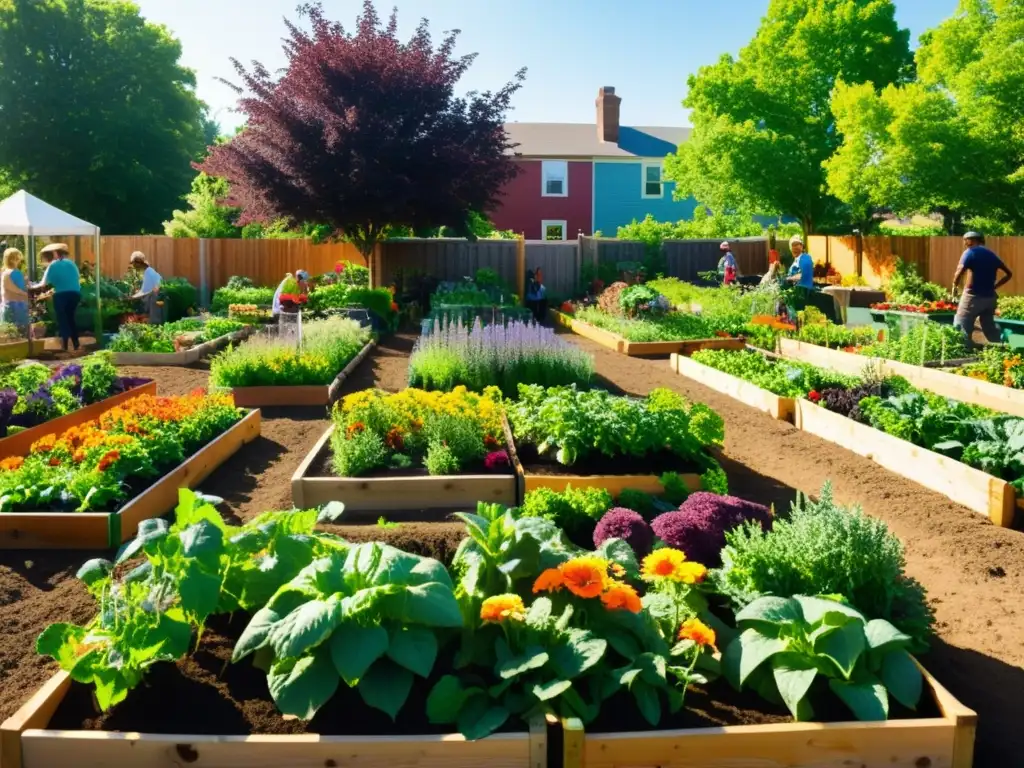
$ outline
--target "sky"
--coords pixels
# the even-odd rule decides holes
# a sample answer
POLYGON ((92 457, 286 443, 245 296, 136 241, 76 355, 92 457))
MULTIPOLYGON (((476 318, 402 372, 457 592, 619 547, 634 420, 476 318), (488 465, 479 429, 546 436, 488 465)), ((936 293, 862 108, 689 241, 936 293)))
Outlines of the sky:
MULTIPOLYGON (((596 94, 601 86, 613 86, 622 98, 622 124, 657 126, 688 125, 687 112, 682 106, 688 76, 726 52, 734 54, 751 39, 770 0, 376 0, 377 11, 385 17, 398 6, 400 39, 408 39, 421 18, 428 18, 436 42, 446 30, 461 29, 456 54, 478 53, 478 58, 459 84, 462 90, 495 90, 510 80, 520 67, 528 68, 526 83, 514 98, 510 121, 594 123, 596 94)), ((199 97, 205 101, 223 130, 229 132, 244 120, 233 111, 237 96, 217 78, 237 81, 231 57, 247 65, 256 59, 275 71, 286 64, 280 43, 286 32, 282 18, 296 19, 297 0, 135 0, 148 20, 166 25, 183 45, 182 63, 196 71, 199 97)), ((912 39, 954 13, 958 0, 896 0, 898 22, 911 30, 912 39)), ((322 0, 328 16, 352 29, 363 0, 322 0)))

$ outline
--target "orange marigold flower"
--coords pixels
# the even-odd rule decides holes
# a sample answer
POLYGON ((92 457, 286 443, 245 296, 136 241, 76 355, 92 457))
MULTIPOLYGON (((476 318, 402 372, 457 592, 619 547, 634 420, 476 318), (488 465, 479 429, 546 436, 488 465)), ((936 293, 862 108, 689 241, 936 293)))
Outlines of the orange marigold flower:
POLYGON ((562 589, 565 584, 564 579, 560 570, 556 568, 544 570, 535 581, 532 590, 534 594, 541 592, 556 592, 562 589))
POLYGON ((402 451, 404 448, 404 438, 402 430, 398 427, 394 427, 390 429, 385 437, 385 444, 394 451, 402 451))
POLYGON ((74 451, 73 455, 73 459, 76 463, 80 463, 86 459, 88 453, 83 449, 79 448, 74 451))
POLYGON ((715 631, 698 619, 695 618, 686 620, 681 626, 678 637, 679 640, 691 640, 701 647, 708 646, 714 647, 716 642, 716 636, 715 631))
POLYGON ((120 453, 114 449, 104 454, 97 466, 98 471, 103 472, 107 470, 115 462, 120 458, 120 453))
POLYGON ((346 430, 346 436, 350 438, 354 435, 363 432, 365 429, 365 423, 361 422, 356 422, 348 426, 346 430))
POLYGON ((639 613, 642 608, 640 597, 634 588, 628 585, 619 583, 613 583, 604 594, 601 595, 601 602, 608 610, 626 610, 633 613, 639 613))
POLYGON ((487 434, 484 438, 484 443, 486 447, 490 449, 501 447, 501 443, 493 435, 487 434))
POLYGON ((14 471, 20 469, 23 465, 25 460, 24 457, 18 456, 11 456, 0 460, 0 469, 8 471, 14 471))
POLYGON ((663 548, 654 551, 643 559, 642 566, 642 575, 645 580, 655 580, 670 579, 676 576, 678 570, 686 561, 685 553, 680 550, 669 548, 663 548))
POLYGON ((589 598, 598 597, 604 591, 608 581, 608 561, 601 558, 590 556, 584 556, 569 560, 561 565, 559 569, 565 585, 570 592, 578 597, 589 598))
POLYGON ((613 562, 609 566, 609 570, 611 574, 617 577, 622 577, 625 575, 625 571, 624 567, 617 563, 613 562))
POLYGON ((51 451, 55 446, 57 438, 56 434, 48 434, 31 444, 30 449, 31 453, 45 453, 51 451))
POLYGON ((49 461, 49 466, 54 467, 59 466, 61 463, 60 459, 56 457, 51 457, 49 461))
POLYGON ((487 598, 483 603, 481 608, 480 617, 484 622, 500 622, 506 619, 521 620, 525 617, 525 607, 521 598, 515 594, 505 594, 487 598))

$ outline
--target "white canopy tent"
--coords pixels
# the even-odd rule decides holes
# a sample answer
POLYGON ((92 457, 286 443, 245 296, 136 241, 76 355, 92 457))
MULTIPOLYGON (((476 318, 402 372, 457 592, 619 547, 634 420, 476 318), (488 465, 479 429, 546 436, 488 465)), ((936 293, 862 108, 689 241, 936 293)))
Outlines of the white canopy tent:
MULTIPOLYGON (((100 227, 67 213, 24 191, 20 190, 0 203, 0 235, 20 235, 26 238, 30 273, 34 280, 36 268, 35 237, 94 236, 95 272, 97 279, 100 274, 101 232, 100 227)), ((100 291, 96 289, 96 344, 102 344, 102 320, 100 291)))

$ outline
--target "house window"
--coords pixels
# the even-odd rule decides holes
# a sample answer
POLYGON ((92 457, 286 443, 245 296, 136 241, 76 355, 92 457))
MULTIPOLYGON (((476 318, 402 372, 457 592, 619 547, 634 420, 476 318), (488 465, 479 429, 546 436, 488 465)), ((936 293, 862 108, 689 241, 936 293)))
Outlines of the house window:
POLYGON ((568 161, 554 160, 544 160, 542 164, 542 197, 568 197, 568 161))
POLYGON ((541 224, 542 234, 543 240, 566 241, 567 223, 565 220, 542 220, 541 224))
POLYGON ((645 199, 661 199, 663 195, 662 166, 660 161, 649 161, 642 164, 642 197, 645 199))

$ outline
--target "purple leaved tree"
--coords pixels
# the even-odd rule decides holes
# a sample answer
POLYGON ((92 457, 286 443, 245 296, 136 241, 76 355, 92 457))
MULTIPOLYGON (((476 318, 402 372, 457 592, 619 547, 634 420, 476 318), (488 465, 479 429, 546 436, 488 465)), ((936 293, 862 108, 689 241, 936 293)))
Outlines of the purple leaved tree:
POLYGON ((373 248, 389 224, 417 229, 447 225, 462 226, 470 210, 490 211, 498 201, 501 187, 517 173, 503 125, 512 95, 522 86, 525 69, 497 91, 455 96, 455 86, 476 56, 453 57, 458 31, 450 32, 436 48, 424 20, 407 43, 398 40, 396 11, 384 27, 370 0, 366 0, 354 34, 326 18, 320 2, 303 5, 298 11, 309 23, 309 32, 286 20, 287 67, 277 79, 258 62, 249 70, 232 60, 246 88, 239 88, 239 108, 247 117, 246 128, 229 141, 215 147, 198 169, 231 182, 231 194, 226 202, 243 210, 238 224, 282 218, 326 224, 351 240, 371 265, 373 248))

